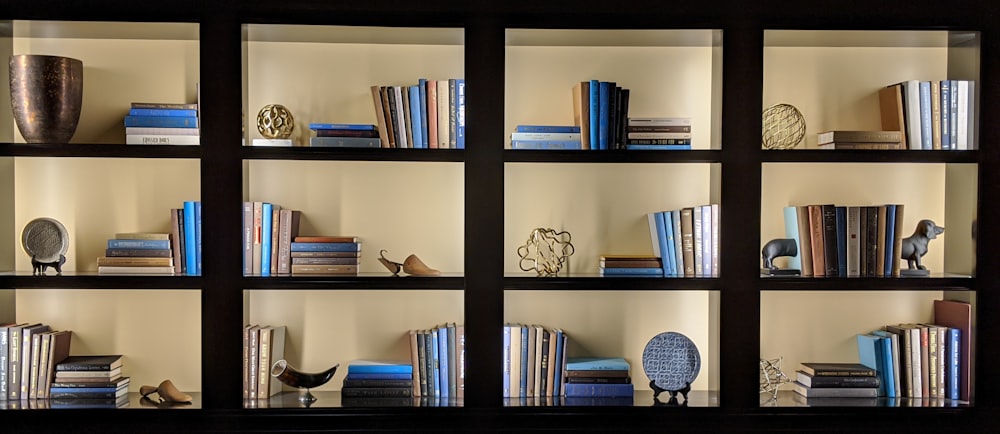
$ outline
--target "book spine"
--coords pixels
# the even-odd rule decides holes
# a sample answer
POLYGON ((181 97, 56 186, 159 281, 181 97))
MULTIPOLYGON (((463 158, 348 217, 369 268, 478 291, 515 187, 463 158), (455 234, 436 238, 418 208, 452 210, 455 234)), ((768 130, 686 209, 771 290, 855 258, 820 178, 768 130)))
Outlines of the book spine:
POLYGON ((691 144, 649 144, 631 143, 627 143, 624 149, 631 150, 651 150, 658 151, 681 150, 691 150, 691 144))
POLYGON ((511 141, 511 149, 559 149, 578 150, 583 149, 581 141, 577 140, 524 140, 516 139, 511 141))
POLYGON ((438 103, 437 110, 437 114, 438 118, 437 123, 438 149, 448 149, 450 146, 450 130, 449 126, 450 118, 450 100, 449 83, 448 79, 437 80, 437 99, 438 103))
POLYGON ((394 388, 405 387, 413 387, 413 380, 405 379, 387 379, 383 380, 375 379, 347 379, 345 378, 343 382, 343 388, 363 388, 367 387, 376 388, 381 387, 386 388, 390 387, 394 388))
POLYGON ((951 101, 952 92, 950 80, 940 80, 939 85, 941 102, 940 103, 941 142, 941 150, 952 150, 952 144, 951 140, 952 136, 951 127, 952 127, 951 116, 951 110, 952 106, 951 101))
POLYGON ((682 238, 681 210, 674 210, 669 214, 672 219, 673 241, 674 244, 671 249, 674 253, 673 263, 672 265, 678 277, 682 277, 685 275, 684 268, 684 254, 682 238))
POLYGON ((711 277, 712 250, 711 237, 713 222, 713 218, 710 205, 701 206, 702 214, 701 236, 702 252, 702 277, 711 277))
POLYGON ((8 397, 8 357, 10 349, 9 344, 9 328, 6 326, 0 326, 0 401, 6 400, 8 397))
POLYGON ((181 128, 198 128, 198 117, 162 116, 126 116, 124 121, 125 127, 158 127, 181 128))
POLYGON ((466 108, 466 101, 465 78, 458 78, 456 81, 456 111, 456 149, 465 149, 466 132, 465 134, 466 122, 466 118, 465 114, 466 108))
POLYGON ((634 389, 633 385, 629 383, 625 384, 577 383, 568 383, 565 387, 565 395, 567 398, 572 397, 632 397, 634 393, 634 389))
POLYGON ((359 398, 368 397, 373 398, 377 397, 381 398, 394 397, 412 397, 412 391, 410 387, 346 387, 341 390, 341 396, 344 398, 359 398))
POLYGON ((135 240, 113 239, 109 239, 107 243, 107 249, 145 249, 168 250, 170 249, 169 240, 135 240))
POLYGON ((126 134, 126 145, 200 145, 200 136, 196 135, 148 135, 126 134))
POLYGON ((837 272, 835 275, 842 277, 847 277, 847 210, 845 206, 835 206, 836 233, 835 238, 837 265, 837 272))
POLYGON ((683 208, 681 211, 681 231, 683 256, 684 270, 684 277, 696 277, 695 268, 694 217, 694 208, 683 208))
POLYGON ((609 107, 610 98, 609 94, 610 88, 610 82, 601 81, 599 84, 599 107, 598 130, 598 142, 600 150, 608 150, 609 146, 610 106, 609 107))
POLYGON ((810 240, 811 244, 813 275, 821 277, 826 275, 825 251, 824 238, 824 227, 823 220, 822 205, 809 205, 808 208, 810 240))
POLYGON ((457 129, 458 123, 458 83, 456 78, 448 79, 449 104, 448 109, 448 115, 449 121, 448 125, 449 131, 449 149, 457 149, 457 139, 458 133, 457 129))
POLYGON ((581 130, 579 126, 543 125, 517 125, 515 128, 515 132, 520 133, 571 133, 580 134, 581 130))
POLYGON ((410 122, 412 133, 412 148, 424 148, 423 143, 423 130, 422 111, 420 103, 420 95, 419 86, 413 85, 408 87, 408 93, 410 113, 410 122))
POLYGON ((919 121, 920 125, 921 149, 925 150, 929 150, 933 149, 933 133, 932 129, 931 96, 930 82, 922 81, 919 84, 919 102, 920 114, 919 121))
POLYGON ((159 103, 137 102, 132 102, 130 105, 131 109, 158 109, 181 110, 198 110, 198 104, 194 103, 159 103))
POLYGON ((946 352, 947 356, 946 381, 946 398, 954 400, 960 399, 960 394, 959 379, 961 367, 961 331, 956 328, 947 328, 946 352))
POLYGON ((341 130, 364 131, 373 131, 377 130, 376 124, 349 123, 310 123, 308 128, 312 130, 341 130))
POLYGON ((450 396, 449 377, 449 369, 447 343, 448 339, 448 332, 445 325, 437 328, 437 344, 438 382, 440 389, 440 398, 447 398, 450 396))
POLYGON ((592 150, 600 150, 600 119, 601 103, 600 82, 597 80, 590 80, 589 85, 589 122, 590 142, 592 150))
POLYGON ((198 114, 196 109, 170 109, 164 108, 160 109, 156 108, 131 108, 129 112, 129 116, 145 116, 168 117, 196 117, 198 114))
POLYGON ((320 243, 298 242, 292 242, 290 245, 290 251, 293 252, 319 251, 338 252, 353 252, 360 251, 361 247, 361 242, 347 243, 320 243))
POLYGON ((673 217, 674 211, 666 211, 659 214, 664 221, 664 233, 666 252, 662 254, 661 260, 662 266, 665 270, 669 270, 669 274, 664 275, 677 276, 679 272, 676 261, 675 243, 674 236, 673 217))
POLYGON ((860 208, 857 206, 849 206, 847 209, 847 217, 846 253, 847 277, 855 277, 859 276, 860 270, 860 264, 859 260, 860 250, 859 238, 860 222, 860 208))
POLYGON ((426 96, 426 109, 427 131, 427 147, 433 149, 438 148, 438 113, 437 115, 438 103, 437 84, 436 80, 427 80, 424 84, 426 96))
POLYGON ((508 324, 503 327, 503 341, 502 380, 502 397, 507 398, 511 397, 511 333, 512 329, 510 324, 508 324))
POLYGON ((191 201, 185 201, 183 209, 184 213, 185 241, 185 252, 186 274, 191 275, 197 275, 198 265, 196 254, 197 236, 195 229, 196 212, 195 207, 195 202, 191 201))
POLYGON ((839 276, 838 258, 839 254, 838 249, 836 206, 827 204, 821 206, 823 225, 824 265, 825 264, 824 272, 827 277, 839 276))
MULTIPOLYGON (((674 274, 674 270, 670 266, 670 262, 667 257, 670 251, 667 245, 667 235, 668 227, 666 221, 667 217, 664 212, 658 212, 654 214, 657 249, 661 257, 661 263, 660 274, 664 276, 669 276, 674 274)), ((655 274, 650 272, 637 270, 633 273, 625 273, 612 267, 612 268, 605 267, 602 271, 602 274, 608 274, 612 275, 617 274, 655 274)))
POLYGON ((702 227, 703 225, 702 206, 695 206, 692 210, 692 237, 694 257, 693 259, 694 277, 704 277, 702 263, 703 265, 703 234, 702 227))
POLYGON ((379 86, 378 89, 380 100, 381 98, 382 115, 385 119, 386 135, 390 148, 398 147, 396 135, 397 133, 395 123, 396 121, 394 103, 394 98, 390 98, 389 95, 390 91, 388 86, 379 86))
POLYGON ((260 276, 270 276, 271 256, 272 245, 270 236, 273 219, 273 213, 274 205, 264 201, 261 208, 261 230, 260 228, 261 247, 260 276))
POLYGON ((418 103, 421 119, 421 136, 420 140, 421 148, 425 149, 429 148, 429 130, 428 105, 427 84, 428 80, 424 78, 418 78, 418 103))
POLYGON ((573 99, 574 123, 578 130, 568 132, 581 132, 582 149, 590 149, 591 145, 590 139, 589 122, 589 81, 575 82, 572 90, 573 94, 573 99))
POLYGON ((349 364, 347 375, 358 374, 406 374, 412 376, 412 369, 410 365, 404 364, 367 365, 349 364))

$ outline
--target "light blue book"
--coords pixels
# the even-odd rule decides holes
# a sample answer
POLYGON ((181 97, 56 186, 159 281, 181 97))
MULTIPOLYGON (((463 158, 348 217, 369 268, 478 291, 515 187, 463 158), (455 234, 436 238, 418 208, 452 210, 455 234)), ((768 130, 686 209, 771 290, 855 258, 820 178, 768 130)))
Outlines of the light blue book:
POLYGON ((875 370, 879 379, 878 396, 889 396, 887 388, 891 382, 886 376, 884 359, 884 347, 882 342, 885 338, 868 334, 857 334, 857 344, 859 357, 859 361, 862 365, 875 370))
POLYGON ((198 260, 196 252, 198 244, 197 239, 195 201, 184 201, 183 212, 185 232, 185 261, 188 275, 198 275, 198 260))
POLYGON ((564 332, 560 329, 555 329, 555 345, 556 343, 555 359, 549 361, 549 369, 554 370, 552 390, 553 390, 552 396, 562 396, 561 388, 564 374, 562 361, 564 357, 565 345, 564 332))
POLYGON ((655 222, 658 247, 661 258, 661 274, 664 276, 668 276, 672 275, 674 271, 671 268, 670 262, 667 256, 670 251, 669 246, 666 245, 667 239, 666 233, 668 227, 665 220, 666 216, 663 212, 657 212, 655 215, 655 222))
POLYGON ((630 370, 630 365, 623 357, 567 357, 566 370, 569 371, 594 370, 630 370))
POLYGON ((533 133, 581 133, 580 126, 560 125, 517 125, 515 128, 515 132, 533 133))
POLYGON ((131 239, 109 239, 107 242, 107 248, 112 249, 129 249, 152 250, 163 250, 170 249, 169 240, 153 240, 131 239))
POLYGON ((202 261, 203 257, 202 252, 202 205, 200 201, 194 201, 195 215, 195 255, 196 275, 202 275, 202 261))
POLYGON ((600 276, 605 277, 663 277, 663 268, 645 267, 613 267, 611 268, 599 268, 600 276))
POLYGON ((449 369, 447 344, 448 340, 448 331, 446 326, 440 326, 437 330, 438 355, 439 371, 440 380, 438 380, 441 389, 440 394, 440 398, 449 398, 449 386, 448 382, 449 376, 449 369))
POLYGON ((677 268, 674 244, 674 235, 672 211, 664 211, 659 213, 664 222, 664 231, 665 245, 667 252, 660 258, 664 263, 665 267, 668 267, 669 272, 665 273, 665 276, 678 276, 678 268, 677 268))
POLYGON ((680 210, 675 210, 671 212, 674 244, 673 249, 675 255, 675 262, 678 277, 683 277, 684 263, 682 242, 681 229, 680 210))
POLYGON ((799 233, 797 211, 795 206, 787 206, 783 208, 785 233, 785 237, 794 240, 796 245, 796 255, 788 257, 787 264, 787 268, 801 270, 801 243, 799 233))
POLYGON ((432 372, 430 381, 432 381, 434 385, 434 396, 440 398, 442 385, 440 379, 440 359, 439 336, 437 329, 431 329, 431 335, 430 335, 432 343, 431 347, 432 351, 430 355, 432 360, 432 372))
POLYGON ((408 374, 412 375, 412 365, 407 361, 377 360, 361 359, 363 360, 353 360, 348 365, 348 374, 390 373, 401 374, 408 374))
POLYGON ((130 116, 124 117, 124 123, 125 127, 159 127, 182 128, 198 128, 198 118, 193 116, 130 116))
POLYGON ((884 259, 885 263, 884 270, 884 277, 892 277, 893 275, 894 247, 896 218, 896 205, 892 204, 887 204, 886 209, 885 240, 884 259))
POLYGON ((425 148, 424 144, 423 119, 424 115, 422 112, 420 102, 420 93, 419 86, 415 85, 409 86, 409 90, 408 94, 411 114, 410 118, 413 138, 413 148, 425 148))
POLYGON ((273 204, 266 202, 262 202, 261 247, 261 265, 260 276, 270 276, 271 254, 272 245, 271 240, 273 204))
POLYGON ((506 324, 503 328, 503 355, 502 366, 503 370, 502 381, 502 397, 506 398, 510 398, 511 350, 511 324, 506 324))

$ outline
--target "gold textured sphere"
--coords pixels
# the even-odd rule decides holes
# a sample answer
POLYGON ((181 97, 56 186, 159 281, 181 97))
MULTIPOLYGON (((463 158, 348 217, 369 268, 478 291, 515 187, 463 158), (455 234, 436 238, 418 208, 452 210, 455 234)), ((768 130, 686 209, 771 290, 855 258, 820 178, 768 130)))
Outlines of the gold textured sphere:
POLYGON ((793 106, 788 104, 776 104, 764 110, 762 114, 762 145, 764 149, 776 150, 793 148, 798 145, 805 135, 806 125, 803 115, 793 106))
POLYGON ((294 126, 294 119, 290 111, 284 106, 277 104, 270 104, 265 106, 258 112, 257 119, 257 129, 264 138, 271 139, 286 139, 291 136, 294 126))

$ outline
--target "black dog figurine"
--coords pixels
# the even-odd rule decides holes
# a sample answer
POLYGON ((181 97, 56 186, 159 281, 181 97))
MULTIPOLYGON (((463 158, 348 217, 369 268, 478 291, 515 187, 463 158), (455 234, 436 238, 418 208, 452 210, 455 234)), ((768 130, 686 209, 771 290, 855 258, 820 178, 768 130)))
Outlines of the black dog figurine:
POLYGON ((909 237, 902 239, 900 257, 908 262, 908 270, 926 270, 926 267, 921 264, 920 260, 928 251, 928 245, 930 240, 935 238, 944 232, 945 228, 938 226, 931 220, 924 219, 919 222, 913 234, 909 237))

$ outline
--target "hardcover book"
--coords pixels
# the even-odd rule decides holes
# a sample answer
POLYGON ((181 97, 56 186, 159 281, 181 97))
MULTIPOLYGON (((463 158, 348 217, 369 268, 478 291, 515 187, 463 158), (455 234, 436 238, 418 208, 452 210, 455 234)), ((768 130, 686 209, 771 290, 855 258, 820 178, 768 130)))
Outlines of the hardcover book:
POLYGON ((404 361, 392 361, 370 360, 354 360, 349 363, 347 372, 348 374, 367 373, 399 373, 412 375, 412 365, 404 361))
POLYGON ((109 371, 116 368, 120 368, 123 364, 123 355, 77 355, 70 356, 55 366, 55 371, 109 371))
POLYGON ((838 362, 801 362, 801 370, 806 373, 813 376, 876 376, 876 370, 860 363, 838 362))
POLYGON ((629 363, 622 357, 568 357, 566 365, 567 374, 570 371, 589 370, 604 371, 611 370, 622 371, 620 370, 628 371, 630 367, 629 363))
POLYGON ((859 387, 843 388, 819 388, 809 387, 797 382, 793 382, 792 387, 793 391, 800 395, 809 398, 874 398, 878 397, 878 388, 863 388, 859 387))

